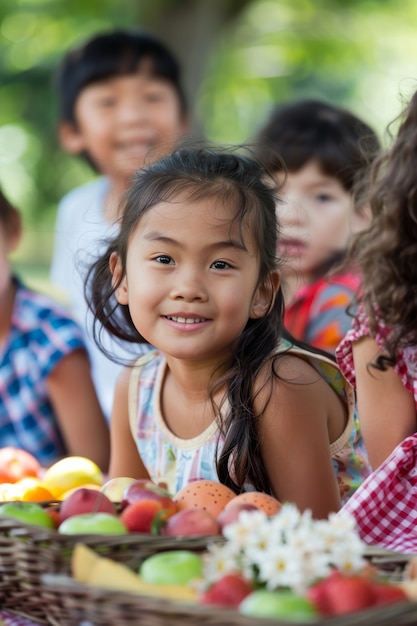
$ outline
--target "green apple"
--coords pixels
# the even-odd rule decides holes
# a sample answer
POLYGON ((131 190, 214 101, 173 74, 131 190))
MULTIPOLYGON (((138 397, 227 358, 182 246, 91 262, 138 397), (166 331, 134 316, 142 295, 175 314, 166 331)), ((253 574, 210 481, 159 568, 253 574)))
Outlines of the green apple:
POLYGON ((239 612, 248 616, 277 619, 297 623, 306 623, 316 621, 319 616, 317 610, 309 600, 288 590, 274 590, 258 589, 248 595, 239 605, 239 612))
POLYGON ((61 523, 58 529, 59 533, 72 535, 81 534, 97 534, 101 535, 112 534, 127 534, 128 531, 124 523, 116 516, 110 513, 98 512, 96 513, 87 513, 75 515, 68 518, 61 523))
POLYGON ((16 501, 10 501, 12 502, 7 502, 0 505, 0 514, 1 516, 15 519, 27 524, 34 525, 46 528, 54 529, 54 523, 52 517, 45 511, 41 505, 32 502, 16 501))
POLYGON ((203 574, 202 561, 201 557, 197 554, 188 550, 172 550, 154 554, 146 558, 141 565, 139 573, 142 579, 148 583, 165 585, 176 584, 187 584, 193 580, 202 578, 203 574))

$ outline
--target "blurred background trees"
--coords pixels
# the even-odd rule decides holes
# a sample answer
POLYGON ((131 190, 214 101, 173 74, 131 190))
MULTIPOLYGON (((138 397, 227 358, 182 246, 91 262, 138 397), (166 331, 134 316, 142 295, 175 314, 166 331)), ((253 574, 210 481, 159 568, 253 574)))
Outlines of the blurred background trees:
POLYGON ((187 94, 195 113, 195 129, 210 140, 228 143, 240 143, 251 139, 274 103, 301 97, 319 97, 350 108, 375 127, 384 141, 390 141, 385 135, 386 125, 400 113, 403 103, 417 87, 417 38, 415 34, 417 7, 415 0, 331 0, 2 0, 0 4, 0 183, 8 196, 24 211, 25 237, 16 261, 30 277, 46 272, 50 258, 53 227, 57 202, 71 188, 91 178, 93 174, 82 161, 66 155, 58 146, 56 135, 56 101, 51 82, 54 70, 65 51, 97 31, 114 27, 142 27, 158 35, 175 51, 182 63, 187 94))

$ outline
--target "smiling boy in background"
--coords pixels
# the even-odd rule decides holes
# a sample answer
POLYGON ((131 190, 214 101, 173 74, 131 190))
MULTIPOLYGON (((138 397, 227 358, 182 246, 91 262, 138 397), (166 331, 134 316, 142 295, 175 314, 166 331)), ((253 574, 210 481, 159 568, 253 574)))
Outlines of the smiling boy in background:
MULTIPOLYGON (((59 97, 59 136, 62 147, 70 154, 84 156, 100 177, 72 191, 62 199, 58 208, 51 273, 51 281, 63 291, 76 318, 85 329, 97 393, 105 415, 109 419, 113 401, 114 384, 121 367, 97 349, 92 337, 91 315, 84 294, 84 282, 89 266, 100 253, 104 240, 117 232, 121 197, 128 187, 133 173, 148 163, 171 151, 177 141, 185 135, 190 127, 186 102, 180 80, 180 68, 172 53, 158 40, 150 34, 133 30, 120 30, 99 34, 66 55, 59 69, 56 83, 59 97)), ((105 341, 106 349, 119 361, 128 362, 139 354, 131 347, 108 336, 105 341)))

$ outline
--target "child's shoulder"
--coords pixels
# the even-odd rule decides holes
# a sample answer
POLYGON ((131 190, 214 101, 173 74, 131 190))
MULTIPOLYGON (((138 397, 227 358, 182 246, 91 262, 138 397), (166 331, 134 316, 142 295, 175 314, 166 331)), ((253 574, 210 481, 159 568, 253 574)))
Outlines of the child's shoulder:
POLYGON ((318 372, 320 375, 336 392, 341 393, 347 384, 347 382, 342 373, 336 361, 331 357, 303 347, 298 346, 286 340, 282 340, 276 352, 279 355, 285 355, 286 359, 281 359, 279 366, 280 373, 294 375, 298 374, 299 379, 311 376, 311 372, 318 372))
POLYGON ((71 190, 61 198, 59 205, 60 208, 70 206, 71 208, 75 205, 79 207, 81 202, 85 206, 90 205, 103 197, 109 186, 109 182, 107 178, 103 176, 100 176, 71 190))
POLYGON ((27 287, 21 281, 17 281, 18 286, 16 299, 15 312, 16 317, 22 330, 25 328, 38 328, 42 322, 58 327, 63 324, 72 326, 78 330, 78 326, 71 316, 68 310, 61 304, 49 296, 43 293, 27 287))

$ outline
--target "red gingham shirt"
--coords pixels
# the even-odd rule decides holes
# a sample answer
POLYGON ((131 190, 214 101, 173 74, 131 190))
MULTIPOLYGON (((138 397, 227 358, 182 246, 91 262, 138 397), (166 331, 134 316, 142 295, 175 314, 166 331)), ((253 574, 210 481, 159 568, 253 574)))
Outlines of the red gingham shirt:
POLYGON ((349 513, 356 518, 358 533, 365 543, 404 553, 417 553, 417 434, 405 439, 391 454, 380 467, 371 474, 351 497, 338 514, 349 513))
MULTIPOLYGON (((359 534, 368 545, 375 545, 398 552, 417 553, 417 432, 403 441, 380 466, 363 483, 341 510, 340 514, 347 512, 355 517, 359 534)), ((351 344, 363 337, 371 335, 368 319, 363 309, 360 308, 351 328, 336 350, 336 357, 340 368, 347 379, 355 387, 356 381, 351 344)), ((417 412, 417 346, 400 350, 394 369, 406 389, 413 394, 417 412)), ((377 334, 373 335, 379 347, 383 350, 390 329, 379 319, 377 334)))

